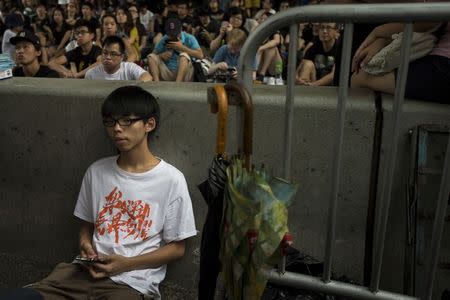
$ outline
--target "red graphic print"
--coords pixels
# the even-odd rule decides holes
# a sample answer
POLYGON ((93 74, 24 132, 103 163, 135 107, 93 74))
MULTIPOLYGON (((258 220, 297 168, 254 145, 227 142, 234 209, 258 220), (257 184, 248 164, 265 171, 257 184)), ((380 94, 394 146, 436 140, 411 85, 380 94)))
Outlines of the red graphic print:
POLYGON ((114 234, 115 239, 115 243, 119 243, 119 237, 123 240, 131 236, 135 240, 140 238, 145 241, 148 237, 148 231, 152 225, 152 221, 149 218, 151 208, 150 205, 145 203, 141 200, 124 200, 122 192, 116 187, 105 197, 106 203, 100 211, 97 217, 95 224, 97 230, 100 235, 104 235, 105 233, 114 234))

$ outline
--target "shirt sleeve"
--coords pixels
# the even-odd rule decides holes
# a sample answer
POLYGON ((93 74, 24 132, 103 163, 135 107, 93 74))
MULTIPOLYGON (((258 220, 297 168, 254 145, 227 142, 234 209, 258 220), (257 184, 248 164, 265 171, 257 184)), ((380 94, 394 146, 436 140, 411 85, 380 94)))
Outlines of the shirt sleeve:
POLYGON ((166 49, 164 45, 165 45, 167 38, 167 36, 163 36, 160 40, 155 47, 154 52, 157 54, 159 54, 165 51, 166 51, 166 49))
POLYGON ((131 78, 134 80, 139 80, 139 79, 143 73, 144 74, 146 72, 143 68, 138 65, 134 63, 129 63, 128 66, 129 78, 131 78))
POLYGON ((169 203, 166 216, 164 223, 163 236, 164 241, 167 243, 174 241, 180 241, 195 235, 197 234, 191 200, 188 191, 186 182, 183 176, 182 177, 177 184, 176 191, 174 194, 177 197, 169 203))
POLYGON ((75 216, 87 222, 94 223, 95 217, 94 219, 92 208, 92 195, 90 191, 92 190, 92 177, 90 171, 90 167, 84 177, 82 183, 75 208, 74 213, 75 216))
POLYGON ((225 61, 225 53, 227 45, 223 45, 217 50, 214 56, 213 61, 215 64, 225 61))
POLYGON ((193 36, 189 34, 186 34, 186 46, 193 50, 201 48, 196 38, 193 36))

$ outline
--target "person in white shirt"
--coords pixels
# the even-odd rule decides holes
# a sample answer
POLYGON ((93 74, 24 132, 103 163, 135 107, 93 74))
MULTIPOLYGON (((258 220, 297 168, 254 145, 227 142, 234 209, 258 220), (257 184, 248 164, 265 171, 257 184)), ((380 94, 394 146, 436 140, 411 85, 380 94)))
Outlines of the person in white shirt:
POLYGON ((91 69, 86 72, 85 79, 96 80, 137 80, 145 82, 153 80, 151 76, 148 72, 138 65, 132 62, 128 62, 124 61, 125 55, 125 45, 121 37, 114 36, 109 36, 104 40, 102 53, 101 64, 91 69))
POLYGON ((123 300, 160 299, 159 284, 165 277, 167 263, 181 258, 185 252, 185 240, 197 234, 191 200, 185 178, 179 170, 152 153, 150 137, 158 128, 160 117, 160 111, 158 103, 152 94, 138 86, 123 86, 113 91, 104 101, 101 111, 106 132, 119 152, 119 155, 101 159, 93 163, 87 170, 83 179, 74 214, 80 221, 79 243, 80 255, 71 263, 59 263, 48 277, 27 287, 40 293, 44 299, 90 299, 123 300))

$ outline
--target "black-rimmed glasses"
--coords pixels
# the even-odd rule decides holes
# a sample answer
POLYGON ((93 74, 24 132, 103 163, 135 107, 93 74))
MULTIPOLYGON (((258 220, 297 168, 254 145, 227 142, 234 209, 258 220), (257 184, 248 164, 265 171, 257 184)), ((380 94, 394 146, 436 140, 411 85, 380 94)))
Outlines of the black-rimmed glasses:
POLYGON ((114 127, 116 124, 117 123, 121 126, 127 127, 132 125, 134 123, 141 120, 145 120, 146 119, 145 117, 135 118, 129 118, 123 117, 125 118, 114 119, 116 118, 104 118, 103 121, 103 125, 106 127, 114 127))
POLYGON ((102 53, 103 56, 108 57, 108 56, 113 57, 117 57, 122 56, 122 53, 120 53, 112 51, 103 50, 102 53))

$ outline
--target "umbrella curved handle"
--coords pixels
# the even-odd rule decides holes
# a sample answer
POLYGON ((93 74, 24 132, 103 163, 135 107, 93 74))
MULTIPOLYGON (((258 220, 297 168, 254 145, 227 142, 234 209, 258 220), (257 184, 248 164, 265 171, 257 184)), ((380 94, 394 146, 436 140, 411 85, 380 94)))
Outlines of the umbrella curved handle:
POLYGON ((243 152, 245 157, 246 167, 249 168, 250 166, 250 156, 252 155, 253 135, 253 108, 252 99, 249 93, 246 88, 242 85, 237 83, 230 83, 224 86, 227 92, 233 92, 237 93, 240 99, 240 105, 244 112, 244 119, 243 142, 243 152))
POLYGON ((226 148, 227 132, 228 103, 228 97, 224 87, 221 85, 215 85, 213 89, 216 94, 217 98, 217 102, 215 105, 211 105, 211 113, 218 113, 217 131, 216 142, 216 154, 224 156, 226 148))

